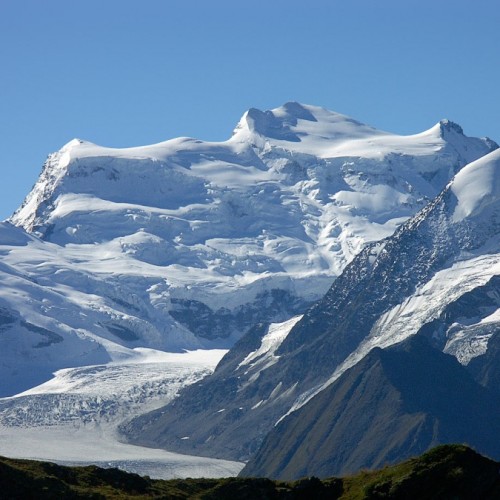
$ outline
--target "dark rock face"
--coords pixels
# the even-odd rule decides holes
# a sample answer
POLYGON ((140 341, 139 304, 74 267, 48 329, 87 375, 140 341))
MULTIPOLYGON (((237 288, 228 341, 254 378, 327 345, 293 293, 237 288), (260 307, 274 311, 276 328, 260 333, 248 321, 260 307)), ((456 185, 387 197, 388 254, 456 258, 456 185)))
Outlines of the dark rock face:
POLYGON ((480 384, 494 392, 500 397, 500 331, 498 331, 489 339, 487 352, 483 355, 473 359, 467 367, 470 372, 480 384))
POLYGON ((257 295, 254 301, 240 306, 232 311, 226 308, 222 307, 214 311, 202 302, 194 300, 172 298, 171 302, 173 307, 169 314, 199 337, 214 340, 218 338, 226 338, 235 332, 245 332, 249 329, 249 325, 254 325, 264 321, 275 322, 283 321, 307 309, 311 304, 285 290, 279 289, 271 289, 257 295))
POLYGON ((419 454, 440 443, 465 442, 491 457, 500 458, 500 420, 500 398, 478 384, 455 358, 432 348, 424 338, 417 336, 386 350, 376 348, 359 363, 342 375, 336 382, 316 396, 304 406, 281 421, 267 436, 261 448, 240 474, 244 476, 264 476, 280 479, 295 479, 313 474, 322 477, 348 474, 364 468, 375 468, 419 454))

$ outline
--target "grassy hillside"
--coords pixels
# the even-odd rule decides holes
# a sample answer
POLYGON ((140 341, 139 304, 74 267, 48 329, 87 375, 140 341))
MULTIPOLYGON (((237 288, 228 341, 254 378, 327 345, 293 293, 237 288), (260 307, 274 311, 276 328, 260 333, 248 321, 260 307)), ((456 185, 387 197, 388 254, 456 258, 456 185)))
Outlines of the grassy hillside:
POLYGON ((362 472, 354 476, 321 480, 313 477, 292 482, 284 482, 253 478, 154 480, 114 469, 102 469, 94 466, 82 467, 66 467, 44 462, 0 458, 0 498, 5 499, 98 499, 107 498, 134 499, 141 498, 188 499, 260 499, 411 499, 487 499, 500 498, 500 464, 481 456, 465 446, 457 445, 446 445, 438 447, 419 457, 378 471, 362 472))

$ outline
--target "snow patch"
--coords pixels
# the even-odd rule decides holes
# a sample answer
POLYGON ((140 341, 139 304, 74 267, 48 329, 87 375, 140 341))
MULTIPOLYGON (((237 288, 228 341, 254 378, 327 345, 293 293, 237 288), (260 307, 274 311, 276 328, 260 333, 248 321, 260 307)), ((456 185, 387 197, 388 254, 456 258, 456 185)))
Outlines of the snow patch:
POLYGON ((248 354, 238 366, 238 369, 244 366, 248 366, 253 369, 258 367, 259 372, 275 363, 280 357, 273 355, 285 339, 295 325, 304 315, 299 315, 281 323, 274 323, 269 325, 267 334, 263 336, 260 347, 255 351, 248 354))

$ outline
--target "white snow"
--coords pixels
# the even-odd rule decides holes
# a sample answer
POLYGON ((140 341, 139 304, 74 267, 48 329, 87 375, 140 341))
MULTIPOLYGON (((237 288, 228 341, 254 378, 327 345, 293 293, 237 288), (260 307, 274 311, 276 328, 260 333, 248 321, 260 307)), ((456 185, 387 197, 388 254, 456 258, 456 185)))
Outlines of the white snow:
POLYGON ((174 398, 180 388, 210 373, 226 351, 197 351, 181 353, 167 353, 146 349, 138 349, 136 363, 114 363, 61 370, 48 382, 14 397, 0 399, 0 454, 8 457, 55 461, 59 463, 83 465, 94 464, 106 467, 118 467, 125 470, 164 479, 178 477, 223 477, 236 475, 242 467, 241 463, 178 454, 121 443, 117 429, 118 425, 140 414, 159 407, 174 398))
POLYGON ((163 450, 147 448, 120 443, 112 436, 98 427, 92 426, 82 429, 74 429, 70 426, 26 428, 17 429, 0 425, 0 453, 11 458, 17 458, 50 461, 65 465, 96 465, 106 468, 113 467, 158 479, 166 479, 196 477, 214 478, 237 476, 243 467, 244 463, 172 453, 163 450))
POLYGON ((496 150, 491 153, 468 165, 458 173, 451 184, 451 189, 457 198, 458 202, 452 219, 457 222, 467 217, 477 216, 484 208, 493 203, 500 201, 500 150, 496 150))
POLYGON ((277 362, 280 357, 275 355, 275 352, 286 338, 294 326, 302 319, 303 315, 299 315, 281 323, 273 323, 269 325, 267 333, 262 337, 260 347, 256 350, 248 354, 237 367, 248 366, 253 369, 257 367, 259 368, 259 372, 277 362))

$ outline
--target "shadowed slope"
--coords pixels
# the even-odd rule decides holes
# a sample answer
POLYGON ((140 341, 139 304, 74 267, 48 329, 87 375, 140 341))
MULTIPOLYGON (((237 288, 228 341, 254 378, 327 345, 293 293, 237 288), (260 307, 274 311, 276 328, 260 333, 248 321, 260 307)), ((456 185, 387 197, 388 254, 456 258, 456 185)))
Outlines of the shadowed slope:
POLYGON ((259 451, 241 472, 241 476, 264 476, 282 479, 294 479, 312 474, 322 477, 355 472, 363 468, 374 468, 419 454, 438 444, 455 442, 468 443, 480 451, 496 458, 500 458, 500 446, 498 439, 500 432, 500 399, 475 382, 466 370, 454 358, 431 347, 423 337, 417 336, 386 350, 375 348, 365 358, 304 406, 284 419, 270 432, 259 451))

